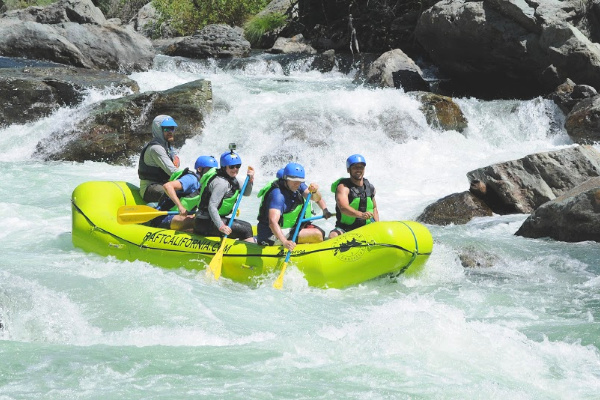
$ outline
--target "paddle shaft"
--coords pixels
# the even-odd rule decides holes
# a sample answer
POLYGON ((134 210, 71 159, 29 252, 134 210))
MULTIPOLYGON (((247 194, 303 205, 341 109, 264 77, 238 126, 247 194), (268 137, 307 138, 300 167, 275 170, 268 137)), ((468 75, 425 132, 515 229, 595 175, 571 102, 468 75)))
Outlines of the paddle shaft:
MULTIPOLYGON (((237 212, 237 210, 241 202, 241 200, 243 196, 248 183, 250 179, 250 175, 247 175, 243 185, 240 193, 237 199, 236 203, 232 212, 232 214, 227 227, 231 228, 237 212)), ((223 239, 224 239, 229 235, 225 235, 223 239)))
MULTIPOLYGON (((212 271, 214 277, 217 281, 221 274, 222 260, 226 239, 228 235, 224 235, 222 239, 221 244, 218 250, 209 264, 207 271, 212 271)), ((247 175, 240 193, 238 197, 228 224, 228 227, 231 229, 234 220, 240 203, 243 196, 248 183, 250 179, 250 175, 247 175)))
MULTIPOLYGON (((301 217, 296 226, 294 233, 291 240, 294 242, 296 242, 297 237, 299 233, 300 227, 302 223, 310 220, 319 219, 314 217, 313 218, 305 219, 303 219, 302 216, 304 216, 306 209, 312 195, 312 194, 313 193, 309 192, 300 214, 301 217)), ((290 250, 289 249, 285 259, 286 264, 289 260, 291 256, 292 251, 290 250)))

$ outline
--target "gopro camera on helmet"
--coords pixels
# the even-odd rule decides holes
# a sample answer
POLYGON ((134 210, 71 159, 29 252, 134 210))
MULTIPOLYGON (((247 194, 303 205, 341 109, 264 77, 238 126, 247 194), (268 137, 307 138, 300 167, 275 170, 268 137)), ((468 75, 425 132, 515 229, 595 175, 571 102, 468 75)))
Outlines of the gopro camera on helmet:
POLYGON ((229 143, 229 149, 231 152, 235 151, 237 146, 236 145, 235 143, 229 143))

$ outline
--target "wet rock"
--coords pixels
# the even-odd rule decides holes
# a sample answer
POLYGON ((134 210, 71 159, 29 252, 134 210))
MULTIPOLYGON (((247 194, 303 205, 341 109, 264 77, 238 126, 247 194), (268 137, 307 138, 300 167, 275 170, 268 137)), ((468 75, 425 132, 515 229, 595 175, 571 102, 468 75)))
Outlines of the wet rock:
POLYGON ((591 144, 600 141, 600 95, 595 96, 578 102, 567 116, 565 123, 565 127, 569 136, 574 142, 582 144, 591 144))
POLYGON ((494 266, 500 262, 500 258, 494 254, 491 253, 484 250, 478 249, 473 246, 469 246, 461 250, 459 254, 459 259, 461 263, 464 268, 489 268, 494 266))
POLYGON ((57 108, 63 106, 72 106, 77 104, 82 100, 85 89, 94 88, 112 88, 110 90, 134 93, 140 91, 137 83, 123 74, 103 71, 93 71, 85 69, 72 67, 28 67, 24 68, 0 68, 0 97, 4 100, 0 105, 0 121, 4 124, 8 125, 16 123, 23 124, 47 116, 57 108))
POLYGON ((493 216, 492 210, 481 200, 467 191, 454 194, 445 197, 427 206, 422 214, 417 217, 417 221, 428 224, 438 225, 461 224, 465 224, 475 217, 493 216))
POLYGON ((529 216, 515 234, 519 236, 531 238, 540 238, 547 237, 566 242, 593 241, 600 242, 600 176, 589 180, 547 203, 543 204, 529 216))
POLYGON ((568 79, 562 84, 560 84, 554 92, 547 96, 550 99, 558 106, 565 115, 569 114, 577 103, 585 99, 595 97, 598 93, 594 88, 588 85, 576 85, 572 80, 568 79))
POLYGON ((179 125, 175 135, 175 147, 181 147, 187 139, 201 134, 205 118, 212 110, 212 91, 210 81, 197 80, 160 92, 147 92, 104 101, 94 105, 86 118, 70 130, 61 130, 53 137, 42 141, 38 144, 35 156, 45 160, 86 161, 102 161, 113 164, 130 165, 136 162, 142 148, 151 138, 151 123, 156 115, 165 114, 172 116, 179 125))
POLYGON ((600 176, 600 153, 591 146, 578 146, 557 151, 533 154, 517 160, 496 164, 469 172, 467 176, 471 184, 477 181, 484 185, 486 189, 486 202, 494 212, 500 214, 523 213, 531 213, 540 206, 562 194, 592 177, 600 176))
POLYGON ((449 97, 427 92, 416 92, 415 97, 423 104, 420 108, 425 116, 429 126, 435 129, 448 130, 454 130, 462 133, 468 126, 467 120, 459 106, 449 97))

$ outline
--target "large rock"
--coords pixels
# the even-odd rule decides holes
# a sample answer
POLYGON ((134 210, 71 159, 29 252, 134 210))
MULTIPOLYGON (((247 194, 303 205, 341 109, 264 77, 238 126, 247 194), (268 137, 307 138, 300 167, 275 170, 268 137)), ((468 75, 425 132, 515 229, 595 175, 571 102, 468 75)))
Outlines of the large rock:
POLYGON ((429 84, 424 80, 422 71, 418 65, 400 49, 394 49, 383 54, 373 63, 369 67, 366 77, 366 82, 381 87, 403 88, 405 92, 414 91, 429 91, 429 84))
POLYGON ((600 178, 596 177, 589 180, 547 203, 541 206, 528 217, 516 233, 516 235, 532 238, 548 237, 565 242, 593 241, 600 242, 600 178))
POLYGON ((8 125, 17 123, 22 124, 47 116, 57 108, 63 106, 74 106, 82 100, 85 89, 96 88, 100 89, 109 87, 126 92, 135 93, 139 91, 138 84, 125 75, 111 72, 95 71, 72 67, 28 67, 24 68, 0 68, 0 96, 3 100, 0 104, 0 123, 8 125))
POLYGON ((427 92, 415 92, 414 95, 422 104, 420 108, 425 116, 429 126, 435 129, 448 130, 454 130, 462 133, 468 126, 468 122, 459 106, 449 97, 427 92))
POLYGON ((591 4, 573 0, 557 1, 490 0, 482 1, 460 0, 443 0, 421 14, 416 30, 416 38, 440 68, 451 76, 478 85, 494 86, 498 91, 508 91, 516 86, 507 86, 507 82, 524 87, 530 86, 534 89, 547 93, 569 78, 578 83, 600 88, 600 45, 589 38, 592 33, 587 16, 590 12, 591 4))
POLYGON ((278 37, 272 47, 267 51, 274 54, 316 54, 317 52, 305 39, 301 33, 290 38, 278 37))
POLYGON ((143 145, 151 139, 151 122, 156 115, 165 114, 172 116, 178 123, 175 139, 175 147, 183 146, 185 140, 200 134, 207 114, 212 111, 212 91, 210 81, 198 80, 161 92, 148 92, 104 101, 95 105, 86 118, 76 125, 74 129, 60 132, 51 138, 41 141, 37 147, 36 156, 46 160, 61 160, 82 162, 87 160, 108 162, 113 164, 130 165, 138 157, 143 145))
POLYGON ((202 59, 203 58, 221 58, 244 57, 249 55, 251 47, 249 42, 244 38, 241 30, 222 24, 216 24, 207 26, 192 36, 185 37, 171 42, 169 46, 161 48, 165 55, 202 59))
POLYGON ((78 67, 129 72, 137 70, 145 70, 151 67, 155 53, 151 43, 148 39, 132 30, 107 22, 101 11, 89 0, 63 0, 46 7, 30 7, 26 9, 4 13, 0 19, 0 54, 9 57, 21 57, 42 60, 46 60, 78 67))
POLYGON ((568 134, 575 143, 589 144, 600 141, 600 94, 583 100, 576 104, 567 116, 565 123, 565 127, 568 134))
POLYGON ((578 146, 557 151, 533 154, 517 160, 496 164, 472 171, 467 174, 470 184, 477 182, 485 188, 488 203, 494 212, 499 214, 520 213, 531 213, 540 206, 593 177, 600 176, 600 153, 591 146, 578 146))
POLYGON ((564 83, 558 86, 555 91, 548 95, 547 97, 557 105, 565 115, 568 115, 572 110, 576 104, 583 100, 594 97, 598 94, 595 88, 588 85, 578 85, 568 78, 564 83))
POLYGON ((447 196, 426 207, 422 214, 418 216, 417 221, 424 223, 436 225, 465 224, 475 217, 493 216, 492 210, 480 199, 470 193, 466 191, 447 196))

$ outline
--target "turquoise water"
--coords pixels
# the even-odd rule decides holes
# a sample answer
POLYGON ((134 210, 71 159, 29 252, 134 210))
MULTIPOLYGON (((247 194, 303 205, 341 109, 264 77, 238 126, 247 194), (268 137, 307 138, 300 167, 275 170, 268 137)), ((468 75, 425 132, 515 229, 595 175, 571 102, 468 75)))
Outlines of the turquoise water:
MULTIPOLYGON (((70 193, 83 181, 120 179, 137 182, 135 160, 129 168, 97 163, 38 162, 32 155, 38 142, 85 115, 85 104, 76 109, 62 109, 35 124, 8 127, 0 132, 0 166, 4 172, 1 196, 0 322, 0 399, 61 398, 179 399, 183 398, 238 399, 595 399, 600 389, 600 249, 594 242, 572 244, 520 238, 513 235, 527 215, 481 218, 462 226, 430 227, 435 240, 434 252, 419 278, 383 278, 342 290, 311 289, 293 264, 287 270, 284 291, 272 289, 272 275, 253 288, 223 279, 215 283, 201 271, 165 270, 143 262, 125 262, 86 253, 71 246, 70 193), (471 252, 492 261, 487 268, 464 269, 458 255, 471 252)), ((201 136, 188 140, 179 153, 184 164, 191 164, 199 154, 219 154, 235 141, 245 165, 253 165, 257 172, 256 191, 273 176, 284 158, 294 154, 306 167, 310 178, 321 186, 330 205, 334 196, 325 189, 344 172, 344 159, 357 151, 368 159, 366 175, 376 186, 381 219, 414 219, 430 203, 446 195, 468 189, 467 171, 533 153, 572 146, 553 105, 545 100, 484 102, 476 99, 457 99, 470 122, 466 133, 432 131, 412 98, 397 90, 370 89, 353 85, 351 75, 310 73, 300 61, 287 71, 276 62, 258 58, 243 71, 223 71, 216 66, 158 58, 153 71, 131 75, 143 90, 161 90, 202 77, 212 81, 216 107, 201 136)), ((253 222, 259 203, 253 197, 242 202, 240 218, 253 222)), ((87 104, 115 94, 90 91, 87 104)), ((327 230, 332 222, 319 222, 327 230)))

